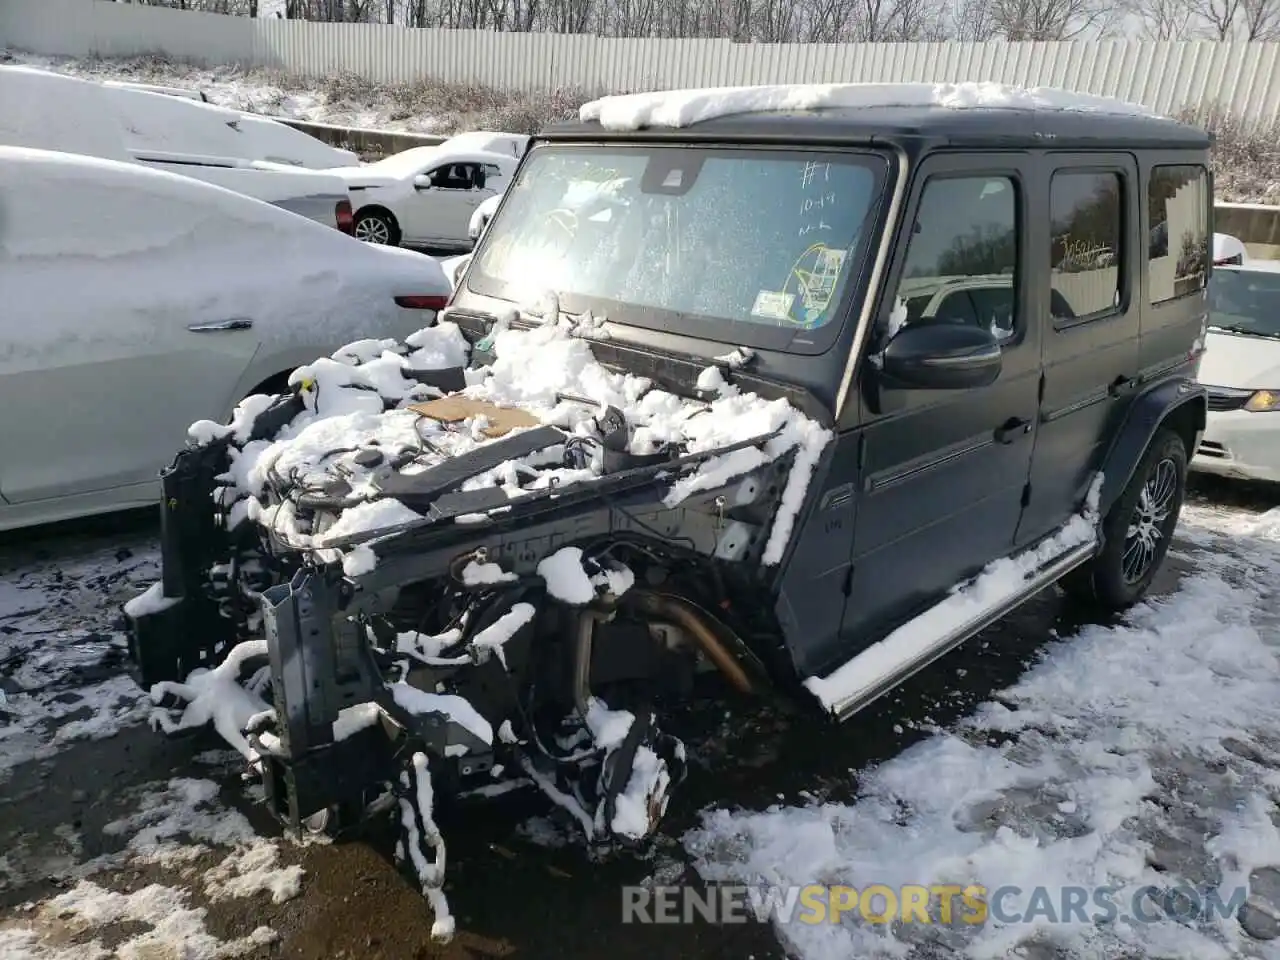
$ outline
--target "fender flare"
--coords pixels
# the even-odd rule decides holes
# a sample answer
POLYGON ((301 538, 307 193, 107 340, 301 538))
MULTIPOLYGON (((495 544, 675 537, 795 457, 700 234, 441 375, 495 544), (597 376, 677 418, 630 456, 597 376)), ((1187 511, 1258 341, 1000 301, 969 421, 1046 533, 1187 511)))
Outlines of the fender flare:
POLYGON ((1192 405, 1196 445, 1206 424, 1208 392, 1204 386, 1189 378, 1180 377, 1163 381, 1154 385, 1135 398, 1102 463, 1103 481, 1099 506, 1100 514, 1105 516, 1127 486, 1156 433, 1176 413, 1192 405))

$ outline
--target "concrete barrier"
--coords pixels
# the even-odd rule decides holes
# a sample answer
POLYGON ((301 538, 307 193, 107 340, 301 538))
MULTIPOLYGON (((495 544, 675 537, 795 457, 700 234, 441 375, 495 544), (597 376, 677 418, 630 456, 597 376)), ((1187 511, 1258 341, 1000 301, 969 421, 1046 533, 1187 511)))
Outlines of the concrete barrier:
POLYGON ((1243 242, 1249 255, 1265 259, 1280 259, 1280 206, 1256 204, 1217 202, 1215 206, 1215 232, 1233 235, 1243 242))
POLYGON ((415 147, 438 145, 448 138, 443 136, 345 127, 279 117, 272 117, 279 121, 317 138, 333 146, 354 151, 366 160, 374 160, 415 147))

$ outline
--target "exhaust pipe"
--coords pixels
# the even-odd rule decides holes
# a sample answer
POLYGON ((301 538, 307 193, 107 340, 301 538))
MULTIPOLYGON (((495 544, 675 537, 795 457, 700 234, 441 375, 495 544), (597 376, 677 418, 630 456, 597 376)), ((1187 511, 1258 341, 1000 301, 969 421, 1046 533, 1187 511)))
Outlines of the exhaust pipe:
POLYGON ((748 694, 753 693, 753 686, 748 676, 737 660, 723 644, 701 614, 687 602, 675 596, 636 591, 632 596, 640 610, 648 614, 674 621, 692 636, 702 651, 739 693, 748 694))

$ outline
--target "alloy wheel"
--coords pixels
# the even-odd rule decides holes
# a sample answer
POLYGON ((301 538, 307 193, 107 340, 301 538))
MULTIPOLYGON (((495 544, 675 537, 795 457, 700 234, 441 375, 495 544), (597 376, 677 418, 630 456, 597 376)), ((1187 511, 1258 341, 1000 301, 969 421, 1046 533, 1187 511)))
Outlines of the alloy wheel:
POLYGON ((372 216, 363 218, 356 223, 354 233, 356 239, 370 243, 386 245, 390 244, 390 225, 380 217, 372 216))
POLYGON ((1127 584, 1137 583, 1149 572, 1168 533, 1165 527, 1173 509, 1178 486, 1177 466, 1172 458, 1163 458, 1154 466, 1142 488, 1127 529, 1122 560, 1122 574, 1127 584))

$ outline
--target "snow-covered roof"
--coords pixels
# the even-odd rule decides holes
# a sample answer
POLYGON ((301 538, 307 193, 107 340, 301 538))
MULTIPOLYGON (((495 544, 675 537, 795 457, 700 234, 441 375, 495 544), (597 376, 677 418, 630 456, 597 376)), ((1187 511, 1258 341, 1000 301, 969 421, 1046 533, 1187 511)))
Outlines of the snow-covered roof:
POLYGON ((509 167, 517 161, 513 154, 470 148, 466 144, 459 148, 451 147, 446 143, 436 146, 414 147, 358 169, 365 171, 399 177, 414 175, 429 167, 449 163, 469 163, 492 164, 509 167))
POLYGON ((809 84, 711 88, 664 91, 604 97, 581 106, 580 119, 584 122, 597 121, 607 129, 632 130, 648 127, 678 128, 721 117, 762 112, 781 112, 833 108, 900 107, 991 108, 1096 112, 1132 116, 1158 116, 1147 107, 1115 99, 1045 87, 1025 88, 991 82, 967 82, 959 83, 873 83, 809 84))
POLYGON ((518 159, 530 140, 529 135, 490 131, 469 131, 452 136, 439 146, 451 149, 471 149, 508 154, 518 159))

